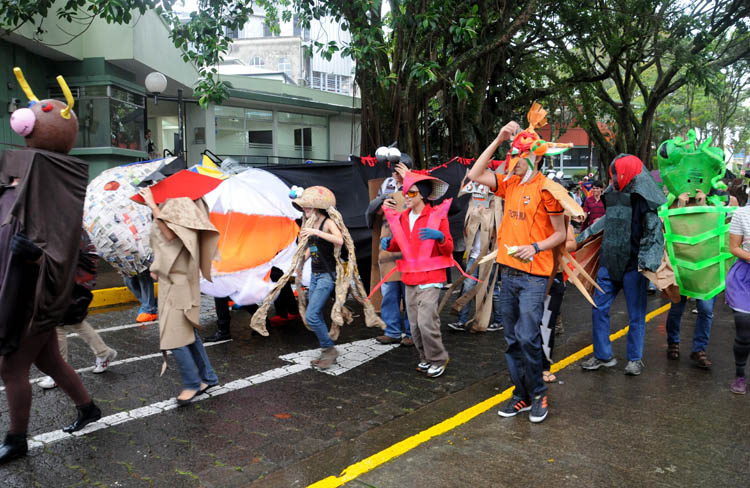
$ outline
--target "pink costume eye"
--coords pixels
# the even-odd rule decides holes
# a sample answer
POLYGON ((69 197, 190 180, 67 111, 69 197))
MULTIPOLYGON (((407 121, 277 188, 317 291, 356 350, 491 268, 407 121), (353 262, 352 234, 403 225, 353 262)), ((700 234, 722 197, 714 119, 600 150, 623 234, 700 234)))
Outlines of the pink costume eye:
POLYGON ((42 111, 45 112, 49 112, 53 110, 53 106, 49 103, 46 103, 42 104, 42 111))

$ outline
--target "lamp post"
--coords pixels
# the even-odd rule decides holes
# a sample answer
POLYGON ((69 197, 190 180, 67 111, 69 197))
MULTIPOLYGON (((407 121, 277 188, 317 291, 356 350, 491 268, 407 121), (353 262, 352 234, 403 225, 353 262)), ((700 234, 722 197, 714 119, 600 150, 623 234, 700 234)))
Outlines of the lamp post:
MULTIPOLYGON (((168 101, 176 101, 178 105, 178 140, 175 145, 174 152, 176 156, 182 156, 184 152, 183 110, 183 92, 181 88, 178 88, 177 93, 178 95, 176 99, 168 97, 161 97, 168 101)), ((145 83, 146 90, 154 96, 154 103, 158 105, 158 97, 160 93, 164 92, 167 86, 167 79, 165 75, 159 72, 153 72, 146 76, 145 83)))

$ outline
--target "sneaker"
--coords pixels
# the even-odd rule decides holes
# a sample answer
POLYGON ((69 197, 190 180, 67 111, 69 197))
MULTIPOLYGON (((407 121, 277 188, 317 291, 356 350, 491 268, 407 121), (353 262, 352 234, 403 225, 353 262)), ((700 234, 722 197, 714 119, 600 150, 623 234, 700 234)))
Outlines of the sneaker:
POLYGON ((57 385, 55 381, 49 376, 47 376, 38 383, 41 388, 46 389, 51 389, 56 387, 57 385))
POLYGON ((504 327, 502 323, 496 322, 492 322, 488 327, 486 332, 502 331, 504 327))
POLYGON ((399 344, 401 342, 401 338, 394 338, 386 335, 382 335, 375 338, 378 343, 385 345, 399 344))
POLYGON ((697 308, 693 308, 691 311, 692 314, 696 314, 697 316, 698 312, 697 308))
POLYGON ((613 357, 609 359, 605 360, 601 360, 593 356, 580 364, 583 370, 596 370, 603 367, 611 368, 617 364, 617 360, 613 357))
POLYGON ((704 369, 708 369, 711 367, 712 363, 708 358, 705 351, 701 350, 702 351, 695 351, 690 354, 690 359, 693 360, 698 367, 704 369))
POLYGON ((548 413, 548 406, 547 395, 537 395, 533 400, 531 410, 529 416, 529 420, 533 423, 539 423, 543 421, 547 417, 548 413))
POLYGON ((467 327, 465 323, 459 322, 454 322, 452 323, 448 323, 447 325, 450 329, 463 332, 467 330, 467 327))
POLYGON ((158 319, 158 314, 151 314, 143 312, 140 312, 136 319, 137 324, 138 323, 143 323, 155 321, 158 319))
POLYGON ((427 372, 431 366, 432 365, 428 362, 421 362, 417 365, 416 370, 421 373, 427 373, 427 372))
POLYGON ((520 397, 513 395, 511 399, 498 411, 498 415, 505 418, 512 417, 522 412, 529 411, 532 407, 528 400, 520 398, 520 397))
POLYGON ((412 338, 410 337, 406 337, 406 336, 401 339, 400 345, 403 347, 414 347, 414 342, 412 338))
POLYGON ((117 351, 111 348, 110 351, 105 357, 101 358, 97 357, 96 360, 96 365, 92 372, 92 373, 99 374, 105 372, 108 368, 110 361, 113 361, 117 355, 117 351))
POLYGON ((641 374, 643 370, 644 366, 643 362, 640 359, 635 361, 628 361, 628 362, 624 370, 625 375, 637 376, 641 374))
POLYGON ((445 362, 439 365, 431 365, 425 373, 427 377, 435 378, 440 376, 444 373, 447 366, 449 360, 446 360, 445 362))
POLYGON ((738 376, 733 382, 730 387, 730 391, 733 393, 742 395, 746 394, 746 378, 738 376))

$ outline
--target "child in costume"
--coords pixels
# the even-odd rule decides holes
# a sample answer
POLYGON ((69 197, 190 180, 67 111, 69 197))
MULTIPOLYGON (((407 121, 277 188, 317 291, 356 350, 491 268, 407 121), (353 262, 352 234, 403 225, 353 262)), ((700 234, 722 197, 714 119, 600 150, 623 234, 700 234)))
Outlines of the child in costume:
MULTIPOLYGON (((438 309, 441 288, 446 279, 445 267, 452 266, 453 243, 447 218, 447 206, 443 205, 440 212, 425 202, 429 200, 437 200, 445 194, 448 184, 436 178, 407 171, 403 176, 403 193, 406 198, 407 209, 398 214, 397 220, 390 218, 393 237, 386 237, 381 240, 381 249, 391 252, 402 251, 406 262, 399 262, 399 268, 406 291, 406 303, 413 339, 420 358, 417 370, 429 377, 439 377, 444 373, 449 360, 449 356, 442 342, 438 309), (420 262, 439 257, 444 258, 442 263, 431 266, 419 266, 420 262), (409 259, 411 255, 415 264, 413 270, 409 271, 409 259)), ((393 210, 383 206, 387 217, 393 210)))
MULTIPOLYGON (((381 304, 381 317, 386 324, 386 328, 383 335, 376 337, 377 342, 385 345, 398 343, 407 347, 412 347, 413 343, 406 306, 402 316, 401 307, 405 297, 405 288, 399 272, 394 272, 381 286, 382 299, 381 304)), ((400 173, 396 169, 396 164, 402 164, 407 169, 412 169, 412 160, 407 154, 398 152, 398 159, 395 154, 389 160, 384 154, 388 148, 380 148, 376 153, 376 157, 380 157, 379 161, 383 163, 388 160, 392 166, 392 176, 385 179, 382 184, 376 197, 370 202, 366 214, 366 219, 370 227, 378 212, 382 213, 381 206, 385 204, 389 209, 402 211, 405 209, 405 200, 403 196, 403 180, 400 173)), ((397 260, 402 258, 401 253, 389 253, 385 251, 380 251, 377 256, 378 268, 380 272, 380 278, 384 278, 395 268, 397 260)), ((392 235, 387 219, 383 218, 379 235, 381 239, 392 235)))
MULTIPOLYGON (((453 308, 459 310, 458 321, 447 324, 452 330, 479 332, 502 330, 502 324, 497 319, 491 322, 492 315, 494 284, 497 280, 497 269, 490 261, 480 265, 476 262, 482 257, 496 250, 497 224, 502 218, 502 200, 495 197, 486 185, 474 183, 465 177, 458 195, 471 194, 471 199, 464 223, 464 240, 471 245, 465 267, 466 272, 481 282, 461 277, 452 285, 452 289, 461 285, 461 295, 454 303, 453 308), (476 302, 475 312, 470 319, 472 299, 476 302)), ((440 309, 444 306, 451 294, 449 291, 443 298, 440 309)))
POLYGON ((371 303, 365 300, 366 294, 358 272, 354 244, 341 215, 335 207, 336 201, 334 194, 327 188, 320 186, 305 188, 293 187, 290 196, 294 205, 305 212, 305 219, 300 232, 298 245, 289 271, 281 277, 251 319, 251 327, 263 335, 267 335, 265 324, 268 310, 293 273, 295 273, 297 290, 301 290, 302 267, 308 258, 313 258, 313 275, 309 289, 309 304, 307 308, 303 293, 298 294, 298 307, 304 323, 318 337, 322 350, 320 356, 310 363, 319 369, 327 369, 333 366, 338 355, 334 345, 344 321, 352 322, 351 314, 344 305, 351 287, 354 297, 364 305, 365 322, 368 327, 377 326, 382 329, 386 326, 377 315, 371 303), (331 314, 332 325, 329 333, 322 316, 322 310, 330 294, 335 291, 335 299, 331 314), (342 246, 347 252, 346 264, 341 258, 342 246))
POLYGON ((179 405, 186 405, 195 397, 204 393, 210 388, 217 385, 218 381, 196 329, 199 325, 200 297, 200 273, 207 280, 211 281, 211 263, 217 251, 219 233, 210 221, 207 206, 201 197, 195 200, 187 197, 167 198, 157 206, 151 188, 144 188, 138 192, 152 212, 154 220, 151 233, 150 244, 154 252, 154 260, 150 271, 160 283, 159 304, 160 347, 162 351, 171 350, 177 362, 182 379, 183 389, 176 398, 179 405))

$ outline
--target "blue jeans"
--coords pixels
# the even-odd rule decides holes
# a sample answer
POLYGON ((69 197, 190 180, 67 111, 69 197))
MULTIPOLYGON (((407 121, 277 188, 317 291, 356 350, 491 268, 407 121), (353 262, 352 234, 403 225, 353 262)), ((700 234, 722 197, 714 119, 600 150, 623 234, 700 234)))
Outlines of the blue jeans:
POLYGON ((382 298, 381 307, 381 317, 386 324, 386 328, 384 334, 389 337, 400 339, 403 331, 407 337, 411 338, 411 331, 405 304, 405 287, 402 281, 385 282, 381 287, 382 298), (402 321, 401 304, 404 303, 404 312, 402 321))
POLYGON ((329 336, 327 326, 323 318, 323 309, 327 300, 335 286, 335 281, 334 276, 330 273, 312 273, 308 294, 308 303, 305 318, 308 325, 318 338, 321 348, 333 347, 334 343, 329 336))
MULTIPOLYGON (((461 324, 465 324, 468 321, 473 300, 467 303, 461 310, 459 313, 458 320, 461 324)), ((471 279, 465 278, 462 285, 462 295, 467 294, 476 286, 477 282, 471 279)), ((465 272, 468 272, 474 264, 477 258, 469 258, 465 266, 465 272)), ((478 277, 479 267, 478 267, 471 276, 478 277)))
POLYGON ((127 287, 138 300, 141 304, 140 313, 158 314, 158 306, 154 291, 154 282, 150 275, 150 270, 145 270, 136 276, 128 277, 124 277, 124 282, 127 287))
POLYGON ((533 275, 514 270, 503 269, 500 305, 504 325, 505 338, 508 345, 505 354, 511 378, 515 386, 515 395, 525 399, 545 393, 547 388, 542 378, 542 358, 543 354, 541 333, 539 325, 542 318, 548 278, 533 275))
MULTIPOLYGON (((714 305, 716 298, 706 300, 696 300, 698 315, 693 336, 693 352, 700 351, 704 351, 708 345, 712 323, 714 305)), ((670 344, 680 342, 680 330, 682 317, 688 298, 682 295, 680 303, 672 303, 666 322, 667 339, 670 344)))
POLYGON ((181 376, 184 389, 196 390, 200 389, 201 382, 210 385, 214 385, 218 383, 218 378, 212 368, 204 347, 196 331, 195 334, 195 342, 186 346, 171 350, 177 362, 181 376))
MULTIPOLYGON (((493 291, 493 319, 494 323, 502 324, 502 316, 500 303, 501 291, 501 274, 498 268, 495 285, 493 291)), ((493 266, 499 267, 498 263, 493 266)))
POLYGON ((641 360, 643 353, 648 280, 636 270, 627 271, 624 275, 622 282, 611 281, 607 269, 602 265, 598 272, 596 281, 605 293, 595 290, 594 299, 597 308, 592 308, 593 346, 595 357, 601 360, 608 360, 613 357, 613 352, 610 339, 610 308, 620 290, 624 290, 629 320, 629 330, 627 336, 627 361, 634 361, 641 360))

